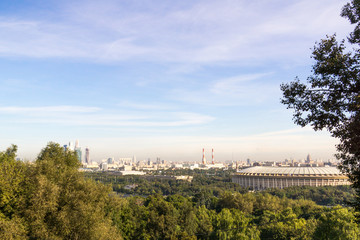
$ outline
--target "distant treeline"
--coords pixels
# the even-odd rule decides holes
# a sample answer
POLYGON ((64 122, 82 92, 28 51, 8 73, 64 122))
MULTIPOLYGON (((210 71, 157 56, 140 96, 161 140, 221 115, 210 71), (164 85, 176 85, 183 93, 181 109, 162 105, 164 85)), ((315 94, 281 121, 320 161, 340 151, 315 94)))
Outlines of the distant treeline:
MULTIPOLYGON (((86 240, 109 239, 186 239, 190 240, 201 239, 285 239, 360 239, 359 226, 356 222, 356 214, 351 207, 339 206, 330 207, 317 205, 309 196, 317 196, 321 192, 314 194, 313 188, 298 188, 279 190, 270 190, 262 192, 249 192, 230 182, 230 172, 216 171, 201 171, 187 172, 195 177, 192 183, 173 180, 145 180, 140 177, 121 177, 98 173, 85 175, 78 171, 78 162, 75 152, 65 151, 59 144, 49 143, 41 152, 34 163, 26 163, 15 160, 17 147, 13 146, 0 153, 0 238, 9 240, 22 239, 86 240), (143 196, 122 197, 126 189, 130 193, 143 196), (113 193, 116 188, 120 190, 121 194, 113 193), (134 187, 125 189, 128 184, 134 187), (150 192, 144 191, 148 187, 150 192)), ((351 190, 346 188, 323 188, 329 196, 339 194, 351 194, 351 190)))
MULTIPOLYGON (((213 169, 207 170, 186 170, 177 170, 157 171, 150 173, 154 175, 164 175, 173 176, 186 175, 193 176, 193 182, 182 181, 184 180, 147 178, 143 176, 119 176, 104 172, 90 173, 86 173, 86 177, 107 184, 111 184, 114 191, 120 194, 131 195, 146 196, 154 194, 158 194, 166 196, 176 194, 197 199, 201 199, 215 197, 219 197, 222 192, 226 191, 242 193, 248 192, 248 189, 243 188, 238 184, 231 182, 231 178, 232 170, 225 170, 227 171, 213 169)), ((270 189, 259 192, 263 194, 267 193, 282 198, 284 197, 292 199, 302 199, 311 200, 320 205, 330 206, 341 205, 348 205, 355 200, 356 191, 350 186, 345 185, 343 186, 324 186, 320 187, 300 186, 291 187, 283 189, 270 189)))

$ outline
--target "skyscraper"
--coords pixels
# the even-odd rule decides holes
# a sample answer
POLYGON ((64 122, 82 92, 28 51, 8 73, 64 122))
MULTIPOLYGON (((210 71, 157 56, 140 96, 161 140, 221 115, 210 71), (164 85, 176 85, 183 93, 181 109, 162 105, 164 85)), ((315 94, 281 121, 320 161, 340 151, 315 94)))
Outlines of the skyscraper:
POLYGON ((88 164, 90 163, 90 160, 89 149, 90 148, 86 147, 85 152, 85 163, 88 164))
POLYGON ((78 159, 81 164, 82 162, 82 153, 81 148, 75 148, 75 150, 74 150, 78 159))
POLYGON ((69 147, 69 150, 73 151, 74 149, 72 142, 69 142, 68 149, 69 147))
POLYGON ((310 163, 312 159, 311 158, 310 154, 308 154, 306 159, 306 163, 310 163))
POLYGON ((82 163, 82 153, 81 149, 79 145, 79 141, 77 140, 76 139, 75 146, 74 150, 80 163, 82 163))

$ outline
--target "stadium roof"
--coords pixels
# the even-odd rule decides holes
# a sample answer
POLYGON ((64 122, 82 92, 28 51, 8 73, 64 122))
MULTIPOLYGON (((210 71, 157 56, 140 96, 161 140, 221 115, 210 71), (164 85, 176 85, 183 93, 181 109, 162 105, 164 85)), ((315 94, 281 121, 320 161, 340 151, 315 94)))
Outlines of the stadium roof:
POLYGON ((298 175, 343 175, 338 168, 334 167, 269 167, 255 166, 257 167, 252 167, 243 169, 237 172, 237 173, 248 174, 278 174, 293 175, 291 174, 298 175))

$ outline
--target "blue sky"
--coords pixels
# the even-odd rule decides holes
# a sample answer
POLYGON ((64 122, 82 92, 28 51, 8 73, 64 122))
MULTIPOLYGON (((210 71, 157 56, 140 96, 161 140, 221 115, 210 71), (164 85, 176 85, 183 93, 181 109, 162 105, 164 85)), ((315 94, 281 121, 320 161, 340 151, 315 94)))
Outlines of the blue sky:
POLYGON ((2 151, 12 143, 19 145, 19 157, 33 159, 49 140, 65 144, 78 138, 81 146, 90 148, 92 159, 97 160, 108 157, 125 157, 135 155, 139 159, 160 157, 167 160, 200 161, 202 148, 206 148, 209 159, 211 148, 215 148, 216 160, 282 160, 286 158, 305 158, 309 152, 314 158, 328 159, 333 157, 336 141, 325 132, 313 132, 311 128, 302 128, 293 124, 291 111, 280 103, 281 93, 279 87, 281 83, 291 81, 297 76, 304 81, 311 72, 311 49, 317 41, 329 34, 336 33, 339 39, 344 38, 351 30, 350 24, 339 16, 341 8, 346 2, 337 0, 267 1, 224 0, 184 1, 118 1, 114 0, 96 1, 28 1, 6 0, 0 2, 0 82, 1 86, 0 105, 0 146, 2 151))

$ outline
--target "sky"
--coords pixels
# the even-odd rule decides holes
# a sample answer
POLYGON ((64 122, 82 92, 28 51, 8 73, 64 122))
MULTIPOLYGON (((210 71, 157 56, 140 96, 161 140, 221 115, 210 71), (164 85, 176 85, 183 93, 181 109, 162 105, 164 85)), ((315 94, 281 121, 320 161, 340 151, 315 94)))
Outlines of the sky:
POLYGON ((129 157, 136 155, 138 160, 158 157, 170 161, 201 161, 202 149, 206 150, 206 157, 210 160, 212 147, 217 161, 233 160, 278 161, 288 158, 303 159, 309 154, 315 159, 332 159, 337 141, 326 132, 315 132, 309 127, 302 128, 293 123, 292 112, 279 102, 281 98, 280 84, 292 81, 298 76, 304 82, 311 73, 312 66, 311 49, 315 43, 329 35, 336 33, 338 39, 344 39, 353 28, 346 19, 340 17, 341 8, 347 2, 340 0, 301 0, 297 1, 263 0, 198 0, 167 1, 87 0, 74 1, 2 0, 0 7, 0 152, 13 144, 17 144, 19 157, 31 160, 51 141, 65 145, 78 139, 81 147, 90 149, 90 158, 95 161, 110 157, 129 157))

